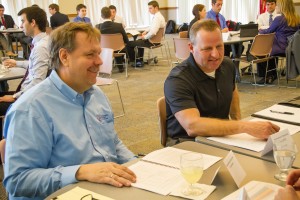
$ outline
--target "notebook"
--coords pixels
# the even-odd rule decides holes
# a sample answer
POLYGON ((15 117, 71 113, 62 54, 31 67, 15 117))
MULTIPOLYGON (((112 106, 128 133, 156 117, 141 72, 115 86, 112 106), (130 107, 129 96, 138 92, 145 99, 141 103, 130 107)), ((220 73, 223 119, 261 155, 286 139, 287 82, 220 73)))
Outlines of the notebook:
POLYGON ((243 24, 245 25, 240 25, 240 37, 255 37, 258 33, 258 24, 243 24))

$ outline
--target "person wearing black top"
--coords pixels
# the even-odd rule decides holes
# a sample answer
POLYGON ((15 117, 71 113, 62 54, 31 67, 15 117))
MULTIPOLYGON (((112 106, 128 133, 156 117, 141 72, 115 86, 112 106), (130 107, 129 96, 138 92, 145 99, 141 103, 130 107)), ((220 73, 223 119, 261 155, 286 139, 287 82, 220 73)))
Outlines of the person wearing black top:
POLYGON ((204 5, 202 4, 197 4, 195 5, 194 6, 192 12, 195 17, 189 24, 188 29, 188 39, 189 37, 189 33, 192 26, 195 22, 199 20, 207 18, 206 17, 206 9, 204 5))
POLYGON ((69 22, 69 20, 68 16, 59 12, 59 6, 56 4, 50 4, 49 7, 49 12, 52 16, 50 18, 50 25, 52 29, 54 29, 68 22, 69 22))
POLYGON ((195 23, 190 32, 190 39, 191 43, 190 48, 191 53, 189 58, 171 70, 164 84, 164 90, 166 102, 167 121, 167 131, 170 139, 167 145, 172 145, 188 139, 193 141, 196 136, 222 136, 243 133, 247 133, 255 137, 266 139, 270 135, 279 131, 279 127, 269 122, 240 121, 241 115, 239 104, 239 96, 235 81, 235 64, 229 59, 224 57, 224 45, 220 26, 213 20, 208 20, 204 19, 195 23))

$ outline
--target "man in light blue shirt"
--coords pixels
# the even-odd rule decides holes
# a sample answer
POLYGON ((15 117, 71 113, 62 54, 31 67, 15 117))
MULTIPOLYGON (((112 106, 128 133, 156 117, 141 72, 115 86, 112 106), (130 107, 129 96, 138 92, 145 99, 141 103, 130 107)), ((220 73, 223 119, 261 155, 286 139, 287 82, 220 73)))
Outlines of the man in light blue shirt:
POLYGON ((77 16, 72 20, 75 22, 83 22, 91 24, 91 22, 90 18, 86 17, 87 11, 87 7, 83 4, 78 4, 76 7, 76 9, 78 16, 77 16))
POLYGON ((117 187, 128 186, 137 180, 135 174, 125 166, 119 165, 136 158, 131 151, 127 149, 117 135, 114 129, 114 119, 111 107, 106 96, 98 87, 94 86, 102 61, 99 55, 101 51, 100 44, 100 34, 98 30, 87 24, 70 22, 52 31, 50 39, 50 65, 53 70, 50 76, 44 81, 22 95, 13 105, 7 113, 4 128, 7 139, 5 157, 5 172, 4 185, 9 194, 9 200, 22 199, 42 199, 64 186, 83 180, 93 182, 110 184, 117 187))
POLYGON ((223 4, 223 0, 212 0, 212 8, 211 10, 207 12, 206 18, 212 19, 214 20, 220 25, 222 32, 227 32, 229 31, 227 25, 226 26, 226 21, 223 15, 221 14, 220 13, 223 4))

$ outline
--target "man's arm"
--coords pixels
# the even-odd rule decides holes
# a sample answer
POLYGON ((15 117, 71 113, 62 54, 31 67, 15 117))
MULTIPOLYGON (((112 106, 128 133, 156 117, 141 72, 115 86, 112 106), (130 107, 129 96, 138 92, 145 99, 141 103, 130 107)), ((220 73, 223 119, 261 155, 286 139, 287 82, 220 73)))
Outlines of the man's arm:
POLYGON ((199 110, 195 108, 187 109, 175 113, 175 117, 186 131, 188 135, 192 137, 201 136, 223 136, 236 134, 241 133, 247 133, 255 137, 266 139, 272 134, 279 131, 280 128, 270 122, 261 122, 239 121, 231 121, 212 118, 201 117, 199 110))
POLYGON ((233 93, 230 109, 230 115, 231 119, 236 120, 240 120, 241 118, 240 103, 239 98, 239 94, 237 88, 237 86, 235 86, 235 91, 234 89, 233 93))
POLYGON ((160 18, 157 16, 155 16, 153 20, 149 29, 149 30, 145 36, 144 34, 144 39, 149 39, 153 37, 155 35, 156 35, 159 30, 160 26, 160 18))
POLYGON ((21 94, 25 92, 29 89, 36 85, 45 79, 47 75, 48 69, 49 55, 49 51, 47 47, 47 45, 42 45, 32 49, 34 50, 31 54, 30 56, 31 64, 30 74, 33 78, 29 84, 21 91, 15 94, 15 97, 18 98, 21 94))

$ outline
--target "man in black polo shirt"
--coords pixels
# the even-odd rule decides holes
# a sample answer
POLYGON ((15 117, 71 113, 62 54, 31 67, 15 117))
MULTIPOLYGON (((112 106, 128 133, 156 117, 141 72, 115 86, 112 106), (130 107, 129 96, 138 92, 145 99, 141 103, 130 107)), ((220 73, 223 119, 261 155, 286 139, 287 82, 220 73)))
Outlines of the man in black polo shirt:
POLYGON ((228 58, 224 57, 224 47, 221 30, 218 24, 212 20, 201 20, 193 25, 190 32, 190 38, 191 42, 190 47, 190 57, 171 71, 165 82, 164 91, 166 99, 167 123, 167 128, 168 134, 171 139, 167 145, 175 144, 186 139, 193 139, 197 136, 221 136, 242 133, 246 133, 259 138, 266 138, 270 135, 279 131, 279 127, 269 122, 255 122, 239 121, 241 118, 239 103, 239 95, 235 83, 235 67, 232 61, 228 58))

